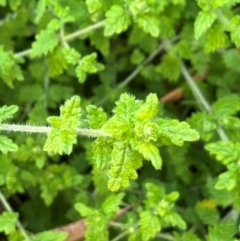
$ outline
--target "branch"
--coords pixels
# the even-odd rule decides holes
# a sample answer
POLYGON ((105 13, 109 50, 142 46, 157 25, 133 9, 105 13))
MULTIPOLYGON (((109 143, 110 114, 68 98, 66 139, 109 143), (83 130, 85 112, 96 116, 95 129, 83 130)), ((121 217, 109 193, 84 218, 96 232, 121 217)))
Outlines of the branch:
MULTIPOLYGON (((26 125, 8 124, 0 124, 0 129, 1 131, 18 132, 37 133, 42 134, 48 134, 52 129, 52 127, 46 126, 36 126, 26 125)), ((100 129, 94 129, 80 128, 76 128, 76 131, 78 135, 80 135, 90 137, 96 137, 101 136, 108 137, 112 137, 112 135, 108 133, 106 133, 100 129)))
MULTIPOLYGON (((68 42, 82 35, 92 31, 99 28, 103 27, 105 24, 105 20, 99 22, 89 26, 83 29, 70 34, 62 37, 63 38, 59 41, 68 42)), ((29 55, 31 51, 31 49, 28 49, 21 52, 14 54, 14 59, 24 57, 29 55)))

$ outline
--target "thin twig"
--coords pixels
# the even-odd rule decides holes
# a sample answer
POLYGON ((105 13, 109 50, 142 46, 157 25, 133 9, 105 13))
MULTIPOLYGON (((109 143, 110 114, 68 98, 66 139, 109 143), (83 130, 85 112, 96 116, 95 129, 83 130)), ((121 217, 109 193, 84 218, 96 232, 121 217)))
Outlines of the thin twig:
MULTIPOLYGON (((201 92, 184 64, 180 59, 180 65, 181 71, 184 77, 197 101, 199 101, 207 113, 211 114, 212 113, 212 109, 211 106, 205 98, 203 94, 201 92)), ((223 141, 227 141, 229 140, 228 137, 222 127, 218 126, 217 129, 217 131, 220 137, 223 141)), ((163 43, 164 43, 166 51, 172 48, 171 43, 168 39, 164 39, 163 43)))
MULTIPOLYGON (((10 212, 13 212, 13 210, 9 204, 1 191, 0 192, 0 200, 2 203, 5 209, 10 212)), ((18 220, 17 219, 16 225, 19 230, 24 238, 27 240, 31 240, 30 239, 22 225, 20 221, 18 220)))
MULTIPOLYGON (((105 20, 99 22, 89 26, 83 29, 70 34, 62 37, 61 40, 64 42, 68 42, 82 35, 92 31, 99 28, 103 27, 105 23, 105 20)), ((14 54, 14 59, 24 57, 29 55, 31 51, 31 49, 28 49, 21 52, 14 54)))

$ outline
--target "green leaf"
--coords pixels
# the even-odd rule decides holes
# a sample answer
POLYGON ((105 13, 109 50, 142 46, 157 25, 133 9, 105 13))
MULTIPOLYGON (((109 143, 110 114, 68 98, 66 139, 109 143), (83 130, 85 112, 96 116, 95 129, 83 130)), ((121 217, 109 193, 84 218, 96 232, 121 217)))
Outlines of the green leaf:
POLYGON ((82 176, 77 173, 75 169, 72 168, 72 167, 65 164, 60 164, 56 165, 49 165, 40 178, 39 183, 40 181, 41 195, 47 205, 51 204, 54 198, 60 190, 63 190, 73 186, 75 186, 82 182, 83 179, 82 176), (48 182, 45 181, 48 180, 48 182))
POLYGON ((87 75, 85 74, 90 73, 96 73, 104 69, 104 65, 101 64, 96 61, 97 54, 96 53, 92 53, 92 54, 86 56, 82 58, 75 70, 80 83, 84 83, 86 79, 87 75))
MULTIPOLYGON (((68 233, 66 232, 60 232, 48 231, 44 231, 46 232, 41 232, 35 235, 30 239, 33 241, 54 241, 52 240, 57 241, 62 241, 66 240, 66 239, 68 235, 68 233)), ((23 240, 26 241, 28 240, 23 240)))
POLYGON ((18 150, 18 146, 14 143, 13 142, 12 140, 4 136, 1 136, 0 134, 0 151, 1 151, 5 154, 7 154, 9 152, 16 152, 18 150))
POLYGON ((195 141, 199 139, 199 133, 195 130, 190 128, 190 126, 185 122, 180 122, 177 120, 167 120, 159 118, 155 123, 158 125, 159 136, 158 140, 160 145, 169 145, 173 144, 178 146, 182 146, 184 142, 185 141, 195 141))
POLYGON ((160 32, 158 20, 156 17, 147 15, 138 15, 135 20, 140 28, 142 28, 144 32, 149 33, 154 37, 158 37, 158 36, 160 32))
POLYGON ((110 36, 116 33, 118 34, 126 30, 130 24, 131 20, 130 21, 130 17, 125 10, 125 9, 120 6, 116 5, 113 5, 106 13, 106 19, 104 33, 105 36, 110 36))
POLYGON ((217 205, 215 201, 213 200, 202 200, 204 201, 199 201, 196 206, 195 209, 199 217, 202 221, 204 224, 208 225, 212 225, 216 224, 219 220, 220 217, 218 211, 216 207, 217 205))
POLYGON ((234 162, 237 162, 238 159, 240 154, 240 142, 234 143, 230 141, 227 142, 223 141, 219 141, 215 143, 206 144, 205 149, 209 151, 211 155, 215 155, 217 160, 221 162, 225 165, 227 165, 234 162))
POLYGON ((164 56, 159 67, 159 72, 166 78, 170 81, 176 82, 178 79, 180 75, 180 64, 179 60, 176 56, 170 55, 164 55, 164 56))
POLYGON ((143 241, 147 241, 155 237, 157 233, 161 230, 161 224, 159 218, 150 211, 142 211, 140 214, 140 218, 139 223, 140 227, 140 231, 142 235, 142 239, 143 241))
POLYGON ((54 31, 52 30, 44 29, 46 30, 42 30, 37 36, 36 34, 36 41, 32 43, 31 56, 32 58, 39 57, 43 56, 41 55, 46 55, 50 52, 52 52, 57 45, 58 43, 58 39, 54 31))
POLYGON ((222 26, 215 25, 217 26, 214 26, 209 30, 207 34, 206 43, 204 47, 204 52, 206 53, 210 53, 220 49, 225 48, 229 45, 229 41, 228 37, 224 31, 221 27, 222 26))
POLYGON ((48 117, 47 122, 54 128, 48 133, 48 137, 46 143, 45 141, 44 150, 52 154, 58 153, 61 155, 64 153, 68 154, 72 153, 73 145, 77 143, 77 135, 76 128, 80 126, 81 122, 80 121, 81 112, 80 103, 80 98, 77 96, 73 96, 70 100, 66 101, 65 105, 60 107, 60 117, 48 117))
POLYGON ((227 53, 224 53, 223 58, 224 62, 228 68, 229 68, 237 72, 240 72, 239 68, 240 62, 240 56, 237 50, 236 49, 232 49, 225 52, 227 53))
POLYGON ((104 137, 99 137, 92 143, 92 147, 93 157, 96 164, 96 166, 98 169, 103 170, 107 167, 108 163, 111 159, 111 156, 112 148, 110 144, 108 142, 104 137))
POLYGON ((137 115, 135 115, 138 120, 151 120, 156 114, 157 116, 158 111, 159 101, 156 94, 152 94, 152 93, 147 96, 146 101, 140 108, 136 114, 137 115))
POLYGON ((87 114, 88 119, 89 127, 95 129, 100 129, 106 121, 107 119, 107 115, 101 107, 99 107, 99 108, 94 105, 88 105, 86 108, 88 115, 87 114))
POLYGON ((213 107, 213 112, 218 118, 221 116, 227 116, 236 114, 240 109, 240 97, 237 95, 232 94, 232 95, 227 96, 220 99, 216 102, 213 104, 212 109, 213 107))
POLYGON ((73 65, 77 64, 78 60, 79 60, 81 55, 80 55, 78 51, 73 48, 65 47, 64 49, 63 47, 62 53, 64 57, 68 64, 72 64, 73 65))
POLYGON ((86 0, 86 3, 90 14, 94 13, 94 12, 98 11, 102 8, 102 4, 103 4, 101 0, 86 0))
POLYGON ((10 51, 7 52, 3 50, 3 48, 0 44, 0 77, 8 86, 12 88, 14 87, 13 82, 15 80, 21 81, 25 78, 24 77, 21 70, 19 66, 14 58, 14 54, 10 51))
POLYGON ((138 176, 136 170, 142 166, 142 158, 137 152, 133 150, 126 144, 122 142, 115 142, 113 146, 112 157, 111 161, 109 163, 110 170, 109 171, 110 178, 108 182, 108 188, 112 191, 117 191, 121 186, 126 187, 128 187, 130 183, 129 182, 130 179, 137 179, 138 176))
POLYGON ((4 212, 0 215, 0 231, 3 232, 8 235, 9 234, 15 230, 15 226, 19 216, 18 213, 8 211, 7 213, 6 211, 4 212))
POLYGON ((233 220, 227 220, 229 221, 222 222, 218 224, 215 224, 212 228, 210 225, 209 230, 207 237, 207 241, 228 240, 233 240, 233 237, 236 231, 236 228, 235 224, 233 220))
POLYGON ((138 150, 140 154, 142 154, 145 159, 151 161, 153 166, 156 168, 154 169, 161 169, 162 165, 162 159, 159 152, 158 148, 153 144, 149 142, 142 142, 138 144, 138 150))
POLYGON ((4 106, 0 108, 0 123, 1 123, 5 120, 13 118, 13 116, 18 110, 18 106, 14 105, 8 106, 4 105, 4 106))
POLYGON ((6 0, 0 0, 0 6, 1 6, 5 7, 6 5, 6 0))
POLYGON ((108 196, 106 200, 102 203, 101 208, 104 214, 106 215, 107 219, 109 219, 113 218, 116 213, 119 209, 119 206, 122 202, 122 200, 125 194, 121 193, 119 193, 117 194, 108 196))
POLYGON ((212 25, 216 19, 217 17, 215 13, 213 12, 209 12, 201 11, 199 12, 194 24, 194 34, 196 39, 200 38, 204 32, 206 32, 212 25))
POLYGON ((135 99, 135 97, 130 95, 126 93, 122 93, 118 101, 116 102, 116 106, 113 110, 113 114, 114 113, 116 118, 128 121, 134 121, 135 117, 135 113, 137 112, 140 107, 142 103, 142 101, 139 101, 135 99))
POLYGON ((91 215, 93 215, 94 211, 94 209, 85 205, 86 204, 80 203, 76 203, 74 206, 74 208, 82 215, 80 216, 87 217, 91 215))
POLYGON ((218 180, 215 186, 216 189, 223 189, 232 190, 237 185, 239 176, 238 172, 239 172, 237 167, 234 167, 233 169, 223 173, 218 176, 218 180))

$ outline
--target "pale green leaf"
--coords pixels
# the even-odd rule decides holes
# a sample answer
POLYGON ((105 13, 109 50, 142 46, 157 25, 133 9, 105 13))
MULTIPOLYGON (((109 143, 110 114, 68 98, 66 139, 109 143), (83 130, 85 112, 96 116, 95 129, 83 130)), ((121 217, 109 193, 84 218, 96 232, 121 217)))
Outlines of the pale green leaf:
POLYGON ((221 174, 218 176, 218 180, 215 186, 216 189, 223 189, 232 190, 237 184, 239 176, 238 171, 239 170, 235 168, 232 170, 230 170, 221 174))
POLYGON ((158 148, 153 144, 149 142, 142 142, 138 144, 138 150, 140 154, 142 154, 145 159, 151 161, 153 166, 156 168, 154 169, 161 169, 162 165, 162 159, 159 152, 158 148))
POLYGON ((140 168, 142 164, 142 157, 136 151, 132 150, 129 146, 122 142, 115 142, 113 146, 112 157, 110 162, 109 163, 110 170, 109 171, 110 178, 108 182, 108 188, 112 191, 117 191, 121 186, 126 187, 130 185, 129 181, 131 180, 129 179, 137 179, 138 175, 137 174, 136 169, 140 168))
MULTIPOLYGON (((42 232, 38 233, 31 238, 31 241, 44 241, 42 240, 47 241, 65 241, 68 236, 68 233, 66 232, 58 232, 48 231, 44 231, 46 232, 42 232)), ((23 241, 27 241, 29 240, 25 240, 23 241)))
POLYGON ((96 166, 98 169, 103 170, 107 167, 108 163, 111 159, 111 156, 112 148, 110 144, 108 142, 104 137, 98 137, 92 144, 92 148, 93 156, 96 166))
POLYGON ((32 58, 39 57, 43 55, 47 55, 50 51, 51 53, 57 45, 58 43, 58 39, 54 31, 46 29, 44 30, 43 30, 37 35, 36 36, 36 40, 33 42, 31 52, 31 56, 32 58))
POLYGON ((131 20, 130 21, 130 17, 125 9, 120 6, 116 5, 114 5, 107 11, 106 16, 106 21, 105 25, 104 34, 106 36, 110 36, 116 33, 118 34, 126 30, 130 24, 131 20))
POLYGON ((227 35, 224 31, 221 26, 215 25, 217 26, 214 26, 208 31, 206 41, 204 48, 205 53, 207 53, 214 52, 214 51, 228 47, 229 44, 229 40, 227 35))
POLYGON ((157 233, 161 230, 161 224, 159 218, 150 211, 142 211, 140 214, 140 218, 139 222, 141 235, 142 237, 142 241, 147 241, 155 237, 157 233))
POLYGON ((116 213, 119 209, 119 205, 120 205, 125 194, 121 193, 119 193, 117 194, 108 196, 104 202, 102 203, 101 208, 103 212, 106 216, 109 219, 113 218, 116 213))
POLYGON ((86 0, 86 3, 90 14, 94 13, 94 12, 98 11, 102 8, 102 4, 103 4, 102 0, 86 0))
POLYGON ((13 105, 9 106, 4 105, 4 106, 0 108, 0 123, 4 121, 5 120, 13 118, 13 116, 18 110, 18 106, 13 105))
POLYGON ((77 135, 76 128, 81 124, 80 121, 81 112, 80 103, 80 99, 78 96, 74 96, 64 104, 66 105, 60 107, 60 117, 48 117, 47 121, 48 121, 53 128, 48 134, 47 140, 44 146, 44 150, 50 153, 50 154, 54 154, 59 153, 60 155, 64 153, 68 154, 72 153, 73 145, 77 143, 77 135))
POLYGON ((74 207, 81 215, 81 216, 85 217, 89 216, 93 214, 94 210, 93 208, 89 207, 86 205, 82 203, 76 203, 74 206, 74 207))
POLYGON ((204 33, 211 27, 217 17, 215 13, 214 12, 210 12, 200 11, 198 14, 194 24, 194 34, 196 39, 200 38, 202 35, 204 33))
POLYGON ((19 66, 14 58, 14 54, 10 51, 4 51, 2 46, 0 44, 0 79, 2 79, 8 86, 12 88, 14 87, 13 82, 15 80, 21 81, 25 78, 24 77, 21 70, 19 66))
POLYGON ((3 212, 0 216, 0 231, 3 232, 8 235, 9 234, 15 230, 15 226, 18 219, 18 213, 10 212, 11 211, 5 212, 7 211, 3 212))
POLYGON ((149 33, 154 37, 156 37, 158 36, 160 32, 158 20, 154 16, 144 15, 140 15, 136 17, 135 21, 137 22, 138 26, 144 30, 144 32, 149 33))
POLYGON ((169 145, 173 144, 175 145, 182 146, 185 140, 186 141, 195 141, 199 139, 199 133, 195 130, 190 128, 190 126, 185 122, 180 122, 177 120, 172 120, 158 119, 156 122, 159 128, 159 138, 158 140, 160 145, 169 145))
POLYGON ((94 105, 88 105, 86 108, 88 115, 87 114, 88 119, 89 127, 94 129, 98 129, 101 128, 106 121, 107 119, 107 115, 103 110, 103 109, 99 107, 99 108, 94 105))
POLYGON ((62 53, 64 58, 67 62, 68 64, 72 64, 73 65, 77 64, 78 60, 79 60, 81 55, 80 55, 78 51, 73 48, 66 47, 62 49, 62 53))
POLYGON ((159 101, 156 94, 152 94, 152 93, 148 95, 144 104, 142 104, 140 108, 136 114, 137 115, 135 115, 138 120, 151 120, 158 112, 159 101))
MULTIPOLYGON (((0 151, 4 153, 5 154, 7 154, 9 152, 16 152, 18 150, 18 146, 14 143, 13 142, 12 140, 4 136, 1 136, 0 134, 0 151)), ((1 125, 0 127, 1 129, 1 125)))

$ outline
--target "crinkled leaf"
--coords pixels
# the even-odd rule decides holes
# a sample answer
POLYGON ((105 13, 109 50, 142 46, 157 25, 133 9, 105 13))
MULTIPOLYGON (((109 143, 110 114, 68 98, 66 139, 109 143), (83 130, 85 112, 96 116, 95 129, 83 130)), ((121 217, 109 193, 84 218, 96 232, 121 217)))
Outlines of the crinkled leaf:
POLYGON ((200 38, 203 33, 207 31, 212 25, 217 17, 215 13, 214 12, 210 12, 200 11, 198 14, 194 24, 194 34, 196 39, 200 38))
POLYGON ((135 97, 130 95, 126 93, 122 93, 118 101, 116 102, 116 106, 113 110, 113 112, 118 119, 122 119, 128 121, 132 121, 134 120, 134 116, 136 112, 140 107, 142 103, 142 101, 136 100, 135 97))
POLYGON ((142 104, 140 108, 136 114, 136 118, 139 120, 151 120, 158 112, 159 101, 156 94, 152 94, 152 93, 147 96, 145 103, 142 104))
POLYGON ((151 161, 153 166, 156 168, 154 169, 161 169, 162 165, 162 159, 160 155, 159 150, 155 145, 149 142, 142 142, 138 144, 138 150, 140 154, 142 154, 145 159, 151 161))
POLYGON ((5 154, 7 154, 9 152, 16 152, 18 150, 18 146, 14 143, 13 142, 12 140, 4 136, 1 136, 0 134, 0 151, 4 153, 5 154))
POLYGON ((13 105, 9 106, 4 105, 4 106, 0 108, 0 123, 7 119, 9 119, 13 118, 13 116, 18 110, 18 106, 13 105))
POLYGON ((137 179, 138 176, 136 170, 137 168, 141 167, 142 163, 142 158, 136 151, 132 150, 129 146, 122 142, 115 142, 113 146, 112 157, 111 161, 109 163, 110 170, 109 171, 110 178, 108 182, 108 188, 112 191, 117 191, 121 186, 126 187, 130 186, 129 185, 129 180, 132 179, 137 179))
POLYGON ((47 55, 50 51, 51 53, 57 45, 58 43, 58 39, 55 32, 51 30, 45 29, 46 30, 42 30, 37 36, 36 34, 36 41, 32 43, 31 56, 32 58, 37 57, 39 57, 43 55, 47 55))
POLYGON ((80 124, 81 109, 80 106, 80 99, 78 96, 74 96, 64 104, 66 105, 60 107, 60 117, 48 117, 47 121, 54 128, 48 133, 48 137, 46 142, 44 146, 44 150, 52 154, 60 153, 60 155, 64 153, 69 154, 71 153, 73 148, 73 144, 76 144, 77 140, 77 134, 76 129, 80 124))
POLYGON ((199 139, 199 133, 195 130, 190 128, 190 126, 185 122, 180 122, 177 120, 171 120, 159 119, 155 122, 158 126, 159 130, 159 144, 162 145, 169 145, 173 144, 175 145, 182 146, 185 140, 186 141, 195 141, 199 139))
POLYGON ((147 241, 155 237, 157 233, 161 230, 161 224, 159 218, 150 211, 142 211, 140 214, 140 221, 139 219, 140 230, 142 238, 143 241, 147 241))
POLYGON ((88 105, 86 108, 88 115, 87 114, 88 119, 89 127, 94 129, 98 129, 101 128, 106 121, 107 119, 107 115, 101 107, 98 107, 94 105, 88 105))
POLYGON ((117 5, 113 5, 106 13, 106 19, 104 33, 105 36, 110 36, 116 33, 118 34, 126 30, 130 24, 131 20, 130 21, 130 17, 127 12, 123 7, 117 5))
POLYGON ((93 150, 92 148, 93 156, 94 160, 98 169, 103 170, 107 167, 108 163, 111 159, 111 155, 112 149, 111 145, 109 145, 108 141, 103 137, 98 137, 92 144, 93 150))
POLYGON ((18 213, 8 211, 7 213, 6 211, 4 212, 0 215, 0 231, 3 232, 8 235, 9 234, 15 230, 15 226, 18 219, 18 213))

